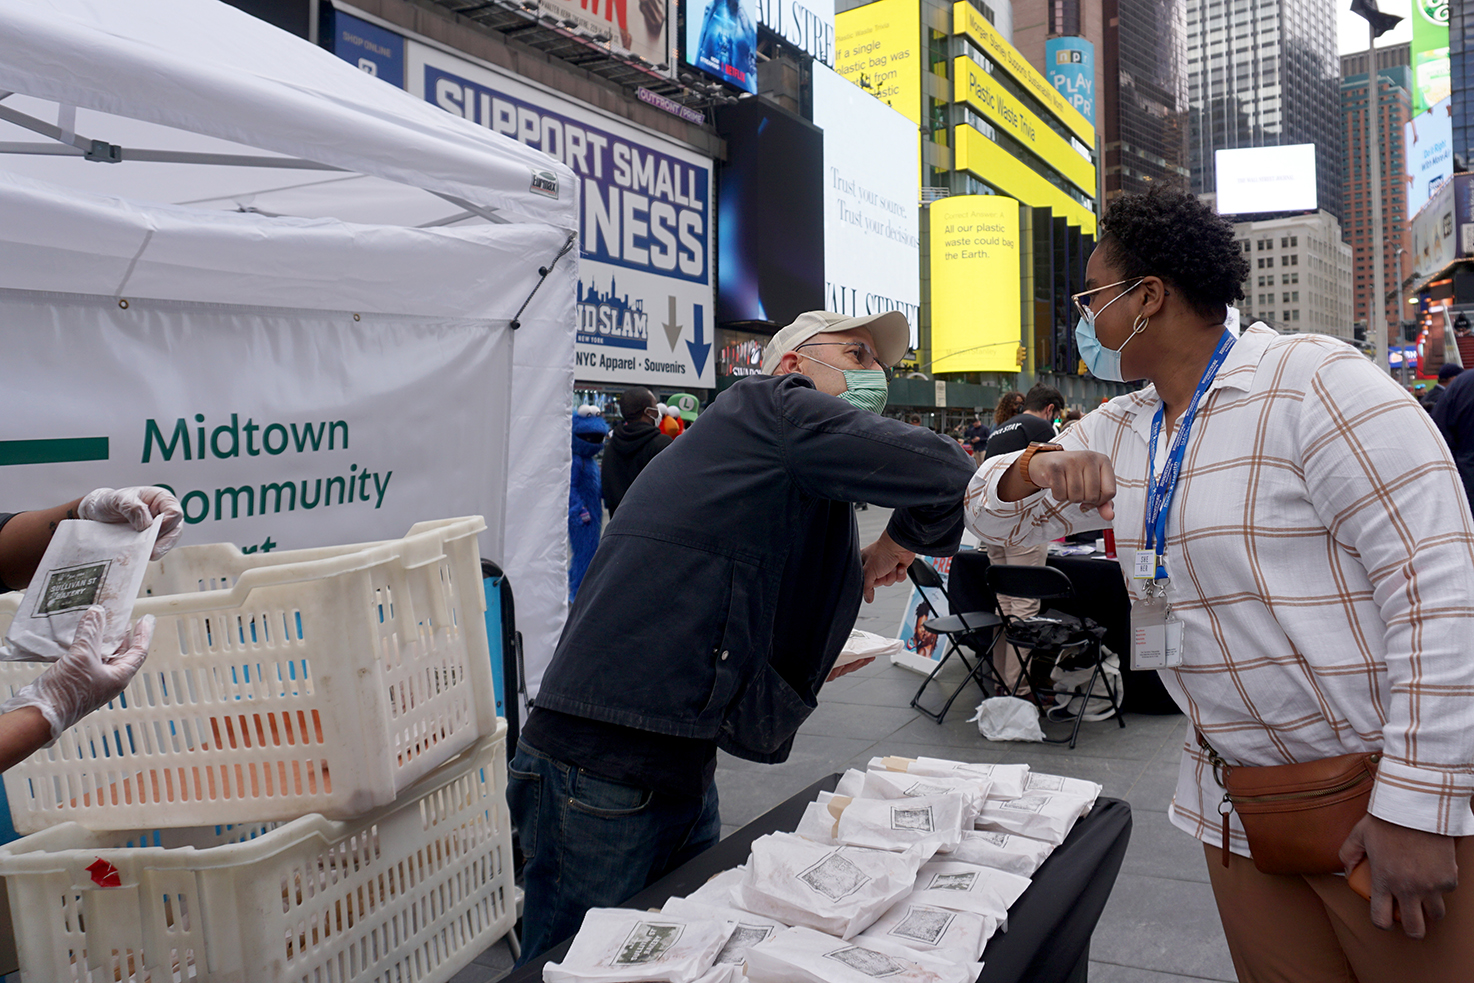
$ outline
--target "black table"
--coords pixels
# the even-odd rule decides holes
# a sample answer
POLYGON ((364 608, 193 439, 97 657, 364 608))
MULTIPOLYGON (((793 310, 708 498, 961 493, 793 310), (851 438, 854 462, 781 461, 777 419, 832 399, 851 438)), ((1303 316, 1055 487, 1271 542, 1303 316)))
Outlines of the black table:
MULTIPOLYGON (((1090 619, 1106 628, 1104 644, 1120 656, 1125 684, 1123 707, 1125 711, 1147 714, 1178 714, 1180 710, 1168 694, 1154 670, 1133 671, 1128 668, 1130 645, 1129 613, 1131 601, 1118 562, 1101 557, 1049 555, 1046 563, 1069 576, 1076 593, 1075 601, 1049 601, 1048 608, 1090 619)), ((966 550, 953 557, 947 592, 962 610, 993 611, 995 601, 984 580, 989 559, 983 550, 966 550)))
MULTIPOLYGON (((979 983, 1086 983, 1090 938, 1115 882, 1126 851, 1132 827, 1130 808, 1124 801, 1101 797, 1089 815, 1082 819, 1033 876, 1032 883, 1010 909, 1008 931, 995 934, 985 951, 979 983)), ((840 777, 837 773, 811 785, 625 902, 622 907, 638 910, 659 909, 669 898, 689 895, 717 873, 746 863, 755 839, 770 832, 795 830, 807 804, 822 791, 833 791, 840 777)), ((544 963, 562 960, 571 943, 569 939, 511 973, 502 983, 540 983, 544 963)))

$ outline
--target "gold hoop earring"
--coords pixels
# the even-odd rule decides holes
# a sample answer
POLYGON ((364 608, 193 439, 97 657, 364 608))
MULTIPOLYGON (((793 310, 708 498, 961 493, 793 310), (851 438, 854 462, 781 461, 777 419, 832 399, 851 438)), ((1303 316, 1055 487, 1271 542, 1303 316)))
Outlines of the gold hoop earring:
POLYGON ((1146 330, 1149 325, 1149 317, 1144 314, 1138 314, 1133 323, 1132 335, 1138 334, 1146 330))

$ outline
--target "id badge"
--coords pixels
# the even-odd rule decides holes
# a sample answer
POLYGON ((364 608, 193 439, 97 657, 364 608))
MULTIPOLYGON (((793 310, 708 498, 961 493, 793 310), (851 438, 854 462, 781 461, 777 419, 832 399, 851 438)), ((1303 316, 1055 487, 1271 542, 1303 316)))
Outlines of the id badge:
MULTIPOLYGON (((1163 669, 1169 667, 1168 624, 1169 611, 1165 597, 1151 596, 1134 602, 1130 612, 1130 622, 1132 637, 1130 668, 1134 671, 1163 669)), ((1180 622, 1177 622, 1177 651, 1180 657, 1180 622)))
POLYGON ((1156 554, 1150 550, 1137 550, 1134 554, 1134 564, 1132 574, 1132 579, 1139 580, 1151 580, 1155 578, 1156 568, 1156 554))

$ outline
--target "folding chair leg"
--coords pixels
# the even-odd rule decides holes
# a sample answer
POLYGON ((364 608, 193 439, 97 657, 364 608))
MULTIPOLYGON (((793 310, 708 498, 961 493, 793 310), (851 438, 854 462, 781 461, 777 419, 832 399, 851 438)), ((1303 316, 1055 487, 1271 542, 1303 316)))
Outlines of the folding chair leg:
POLYGON ((1084 713, 1088 706, 1096 679, 1101 679, 1107 692, 1107 696, 1113 709, 1113 715, 1117 719, 1119 728, 1125 729, 1125 722, 1117 692, 1111 683, 1109 674, 1105 673, 1101 660, 1101 653, 1097 648, 1094 671, 1082 699, 1081 712, 1076 715, 1069 743, 1070 750, 1075 748, 1084 713))
POLYGON ((977 684, 986 699, 992 694, 979 676, 980 671, 987 669, 986 675, 992 675, 992 663, 985 658, 980 658, 976 667, 971 663, 957 642, 949 638, 949 646, 941 661, 924 682, 910 702, 911 707, 932 719, 940 726, 952 705, 966 687, 969 679, 977 684), (967 677, 956 687, 939 712, 935 713, 920 705, 919 700, 929 684, 934 680, 954 650, 967 672, 967 677))

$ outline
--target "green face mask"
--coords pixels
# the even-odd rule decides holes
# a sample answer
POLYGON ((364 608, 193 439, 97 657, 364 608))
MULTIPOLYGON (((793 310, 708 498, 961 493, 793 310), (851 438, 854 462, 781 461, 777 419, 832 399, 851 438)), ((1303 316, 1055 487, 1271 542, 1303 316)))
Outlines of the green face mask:
POLYGON ((885 407, 888 397, 888 384, 884 370, 877 369, 842 369, 821 360, 799 353, 804 357, 841 372, 845 379, 847 390, 838 397, 860 409, 880 413, 885 407))

